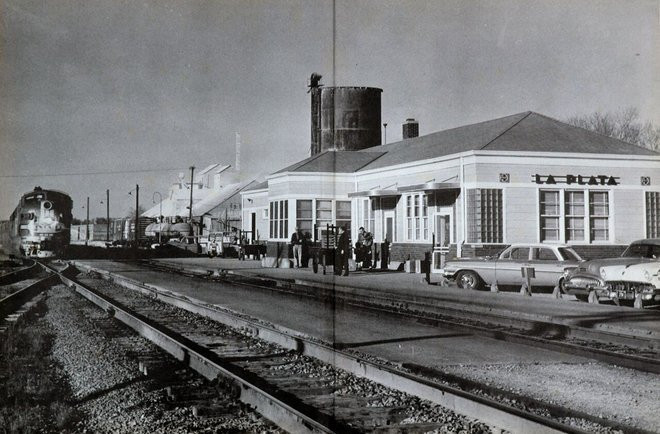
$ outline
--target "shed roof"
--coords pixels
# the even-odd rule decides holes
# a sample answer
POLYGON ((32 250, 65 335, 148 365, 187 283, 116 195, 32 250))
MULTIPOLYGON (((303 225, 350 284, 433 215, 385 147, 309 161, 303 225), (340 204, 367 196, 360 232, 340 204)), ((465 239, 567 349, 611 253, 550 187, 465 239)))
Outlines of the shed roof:
POLYGON ((239 183, 230 184, 217 191, 214 191, 200 201, 193 204, 193 216, 200 216, 210 211, 241 191, 253 181, 247 181, 239 183))

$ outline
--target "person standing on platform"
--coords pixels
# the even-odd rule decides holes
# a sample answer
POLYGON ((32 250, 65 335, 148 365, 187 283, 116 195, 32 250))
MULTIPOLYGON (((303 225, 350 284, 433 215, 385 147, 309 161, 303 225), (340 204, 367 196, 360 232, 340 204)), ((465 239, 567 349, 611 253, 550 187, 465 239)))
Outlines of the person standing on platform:
POLYGON ((362 261, 361 268, 368 268, 372 267, 372 260, 371 255, 372 257, 373 235, 368 231, 363 231, 362 237, 363 237, 361 244, 362 246, 362 261))
POLYGON ((364 236, 365 231, 364 227, 360 227, 358 231, 358 239, 355 245, 355 257, 357 269, 359 271, 362 267, 362 263, 364 260, 363 254, 364 250, 363 248, 364 236))
POLYGON ((350 253, 350 241, 348 237, 348 234, 344 228, 341 225, 338 229, 339 237, 337 241, 337 250, 335 258, 334 274, 338 275, 349 276, 348 264, 348 260, 350 253))
POLYGON ((303 235, 298 227, 296 227, 295 231, 292 235, 291 239, 291 243, 293 247, 293 251, 294 263, 295 268, 300 268, 303 259, 302 256, 302 249, 304 240, 303 235))

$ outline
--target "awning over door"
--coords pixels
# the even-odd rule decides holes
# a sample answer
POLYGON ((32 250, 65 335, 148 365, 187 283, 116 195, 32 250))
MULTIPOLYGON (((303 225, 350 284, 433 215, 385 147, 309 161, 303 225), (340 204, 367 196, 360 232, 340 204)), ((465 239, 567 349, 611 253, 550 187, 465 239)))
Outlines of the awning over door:
POLYGON ((398 187, 397 191, 401 193, 407 192, 422 191, 428 192, 444 190, 460 190, 460 183, 442 182, 427 182, 427 183, 398 187))
POLYGON ((426 182, 428 183, 417 184, 399 187, 394 189, 375 189, 360 191, 348 194, 348 197, 368 197, 372 198, 377 197, 388 197, 399 196, 403 193, 410 192, 422 191, 426 192, 460 190, 460 183, 438 182, 426 182))
POLYGON ((348 194, 349 197, 383 197, 398 196, 401 194, 395 189, 373 189, 351 193, 348 194))

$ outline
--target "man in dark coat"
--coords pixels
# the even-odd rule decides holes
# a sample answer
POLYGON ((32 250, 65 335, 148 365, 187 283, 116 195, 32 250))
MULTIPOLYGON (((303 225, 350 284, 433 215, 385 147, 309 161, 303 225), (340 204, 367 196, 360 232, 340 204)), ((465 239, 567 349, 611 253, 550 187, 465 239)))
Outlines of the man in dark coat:
POLYGON ((350 253, 350 242, 347 231, 341 225, 338 229, 339 237, 337 241, 336 253, 335 260, 334 270, 334 274, 348 276, 349 274, 348 265, 348 261, 350 253))

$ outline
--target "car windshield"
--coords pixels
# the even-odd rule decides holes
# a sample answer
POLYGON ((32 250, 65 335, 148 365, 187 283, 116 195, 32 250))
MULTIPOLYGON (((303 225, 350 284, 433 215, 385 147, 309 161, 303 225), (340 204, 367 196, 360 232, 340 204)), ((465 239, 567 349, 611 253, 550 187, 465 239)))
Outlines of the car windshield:
POLYGON ((570 248, 559 247, 558 250, 561 256, 564 260, 571 261, 581 261, 581 257, 574 250, 570 248))
POLYGON ((660 258, 660 245, 650 244, 632 244, 620 255, 623 257, 639 257, 650 258, 655 259, 660 258))

